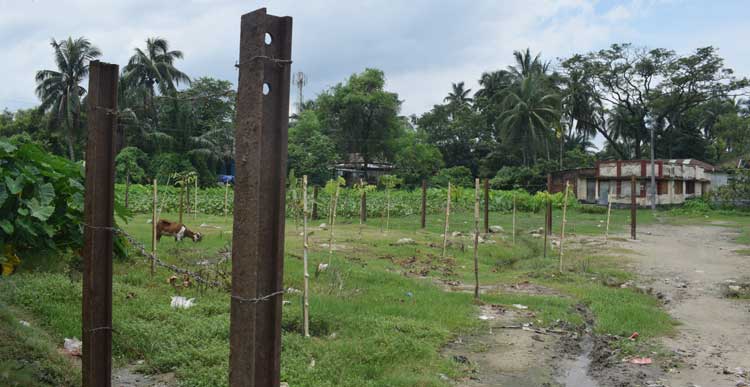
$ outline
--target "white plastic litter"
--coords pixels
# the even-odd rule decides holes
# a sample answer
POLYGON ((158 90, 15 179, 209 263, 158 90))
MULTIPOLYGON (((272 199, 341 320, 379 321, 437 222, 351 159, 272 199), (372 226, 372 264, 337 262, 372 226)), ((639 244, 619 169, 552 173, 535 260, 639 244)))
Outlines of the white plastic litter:
POLYGON ((190 308, 194 306, 195 299, 193 298, 188 299, 184 297, 180 296, 174 296, 172 297, 171 298, 171 307, 173 308, 182 309, 186 309, 190 308))
POLYGON ((28 322, 24 320, 19 320, 19 324, 25 327, 30 327, 31 324, 28 322))
POLYGON ((75 337, 73 338, 65 338, 63 348, 66 353, 73 356, 81 356, 82 342, 75 337))
POLYGON ((513 304, 512 306, 517 309, 519 309, 523 310, 528 309, 528 307, 524 305, 520 304, 513 304))
POLYGON ((320 263, 318 266, 318 272, 322 272, 328 269, 328 264, 324 263, 320 263))

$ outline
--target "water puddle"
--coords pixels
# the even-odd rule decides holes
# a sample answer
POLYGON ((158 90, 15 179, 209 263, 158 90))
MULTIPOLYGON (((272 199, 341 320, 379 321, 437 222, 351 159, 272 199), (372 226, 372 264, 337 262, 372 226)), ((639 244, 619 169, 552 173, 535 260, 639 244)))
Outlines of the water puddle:
POLYGON ((591 353, 593 349, 593 340, 589 335, 585 335, 581 344, 582 350, 581 354, 573 359, 567 359, 561 364, 562 375, 557 377, 557 382, 564 386, 571 387, 598 387, 597 382, 587 373, 591 364, 591 353))

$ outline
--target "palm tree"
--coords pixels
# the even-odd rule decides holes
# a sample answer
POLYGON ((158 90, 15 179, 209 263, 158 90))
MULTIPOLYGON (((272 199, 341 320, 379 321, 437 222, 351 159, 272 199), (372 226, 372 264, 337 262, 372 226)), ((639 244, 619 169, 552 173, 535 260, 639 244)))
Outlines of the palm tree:
POLYGON ((452 90, 444 100, 449 106, 454 107, 458 110, 468 106, 474 100, 468 96, 472 89, 465 89, 465 84, 463 81, 458 83, 452 83, 452 90))
POLYGON ((544 145, 549 157, 549 140, 551 133, 550 129, 559 121, 559 96, 546 87, 543 77, 531 75, 523 78, 519 83, 507 88, 503 102, 504 110, 499 117, 499 125, 502 129, 505 140, 509 143, 520 145, 524 164, 536 161, 536 153, 540 145, 544 145))
POLYGON ((519 81, 524 78, 531 75, 546 75, 549 69, 550 63, 548 62, 542 62, 540 53, 532 57, 529 47, 524 51, 514 51, 513 54, 516 62, 516 66, 509 66, 508 71, 519 81))
POLYGON ((50 124, 56 126, 63 122, 67 130, 68 153, 71 160, 75 159, 74 145, 76 141, 76 133, 80 125, 81 97, 87 92, 80 84, 88 74, 90 61, 101 56, 101 51, 90 43, 86 38, 80 37, 74 40, 71 36, 67 40, 57 41, 53 38, 50 43, 54 50, 57 70, 42 70, 38 71, 35 78, 37 83, 36 94, 42 101, 40 110, 52 112, 50 124))
POLYGON ((191 137, 196 147, 187 153, 198 155, 202 155, 208 159, 221 162, 227 174, 231 172, 231 162, 234 158, 235 147, 234 138, 234 132, 233 125, 227 124, 212 129, 200 135, 201 136, 191 137))
POLYGON ((128 87, 143 87, 148 92, 144 99, 144 106, 153 110, 153 99, 157 86, 160 93, 164 95, 174 92, 180 83, 190 83, 189 77, 174 66, 175 59, 183 59, 183 53, 178 50, 170 51, 168 42, 162 38, 156 37, 146 39, 146 49, 135 48, 135 52, 124 69, 123 77, 128 87))

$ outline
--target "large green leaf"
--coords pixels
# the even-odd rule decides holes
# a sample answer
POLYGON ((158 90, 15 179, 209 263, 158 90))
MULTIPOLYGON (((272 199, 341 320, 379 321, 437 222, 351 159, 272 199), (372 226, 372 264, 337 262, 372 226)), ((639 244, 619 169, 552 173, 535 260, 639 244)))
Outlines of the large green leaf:
POLYGON ((6 233, 4 234, 10 235, 12 234, 14 230, 14 226, 13 225, 10 221, 6 219, 2 219, 1 221, 0 219, 0 228, 6 233))
POLYGON ((4 185, 0 183, 0 206, 1 208, 4 204, 8 197, 8 193, 4 185))
POLYGON ((26 203, 31 212, 31 216, 38 219, 42 221, 46 221, 53 214, 55 207, 48 205, 43 205, 37 198, 33 198, 26 203))
POLYGON ((49 205, 54 200, 55 196, 55 191, 53 185, 50 183, 45 183, 37 187, 37 196, 39 200, 42 205, 49 205))
POLYGON ((5 176, 5 182, 7 187, 11 194, 16 195, 23 191, 23 183, 24 177, 20 175, 14 179, 9 176, 5 176))
POLYGON ((0 150, 2 150, 7 153, 11 153, 15 151, 17 148, 16 146, 12 144, 1 139, 0 140, 0 150))

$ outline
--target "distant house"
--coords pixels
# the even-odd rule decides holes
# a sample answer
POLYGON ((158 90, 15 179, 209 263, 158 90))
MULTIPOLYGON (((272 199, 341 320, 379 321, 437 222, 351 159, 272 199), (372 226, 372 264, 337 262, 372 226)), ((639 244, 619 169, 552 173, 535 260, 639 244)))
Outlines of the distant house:
MULTIPOLYGON (((651 178, 650 160, 615 160, 597 162, 596 167, 561 171, 552 174, 552 192, 562 192, 566 181, 570 182, 572 191, 581 202, 588 203, 607 204, 611 198, 612 204, 631 204, 631 177, 636 176, 636 203, 640 206, 650 206, 650 198, 647 193, 651 178)), ((718 171, 715 167, 702 161, 691 159, 655 160, 655 169, 657 192, 657 205, 667 205, 680 204, 689 198, 699 196, 710 191, 712 187, 712 180, 722 179, 712 174, 718 171)))
POLYGON ((372 161, 366 164, 360 154, 353 153, 349 155, 347 162, 339 163, 332 166, 336 177, 343 177, 346 181, 347 185, 352 185, 365 178, 365 171, 367 175, 367 182, 370 184, 377 184, 379 178, 383 175, 392 173, 396 166, 389 163, 378 160, 372 161))

